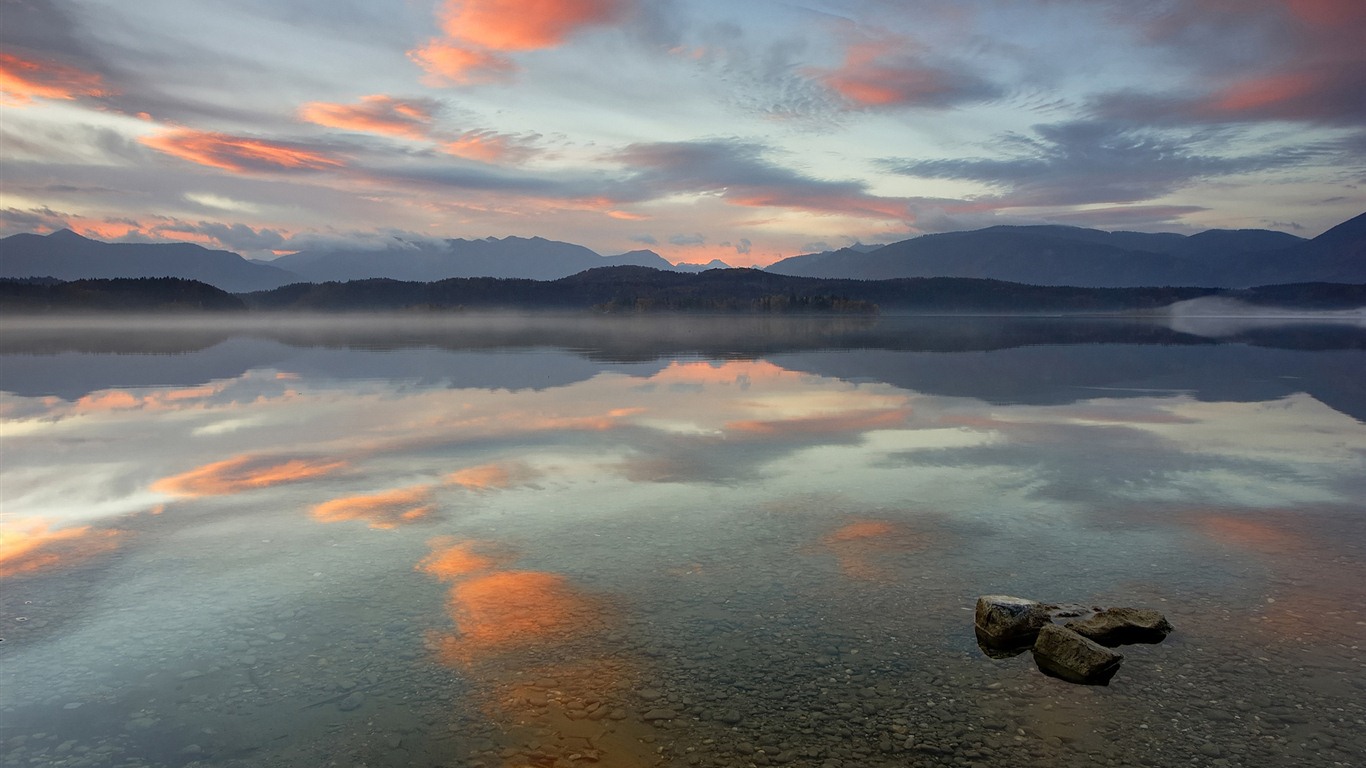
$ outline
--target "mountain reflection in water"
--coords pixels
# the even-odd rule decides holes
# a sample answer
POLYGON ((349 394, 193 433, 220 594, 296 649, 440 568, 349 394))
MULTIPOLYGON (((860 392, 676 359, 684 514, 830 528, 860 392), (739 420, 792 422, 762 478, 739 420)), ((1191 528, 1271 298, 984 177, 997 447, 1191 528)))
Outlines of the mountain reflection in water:
POLYGON ((68 320, 0 331, 0 398, 5 460, 0 469, 0 691, 0 764, 259 765, 711 766, 1098 765, 1346 764, 1364 751, 1360 636, 1366 536, 1366 345, 1359 325, 1172 323, 1154 320, 1027 318, 766 318, 328 317, 148 328, 126 318, 93 328, 68 320), (1108 688, 1080 688, 1040 675, 1025 658, 993 661, 977 653, 970 606, 980 593, 1161 609, 1177 628, 1162 645, 1125 647, 1126 663, 1108 688))

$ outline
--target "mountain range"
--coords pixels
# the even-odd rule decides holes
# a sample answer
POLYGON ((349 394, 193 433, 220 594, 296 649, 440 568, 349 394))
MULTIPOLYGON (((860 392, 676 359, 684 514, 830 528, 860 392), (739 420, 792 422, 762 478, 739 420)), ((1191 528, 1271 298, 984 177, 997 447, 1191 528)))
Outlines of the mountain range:
POLYGON ((876 280, 909 277, 975 277, 1039 285, 1090 287, 1125 287, 1175 285, 1234 288, 1283 283, 1319 282, 1366 283, 1366 214, 1362 214, 1310 240, 1271 230, 1211 230, 1188 236, 1172 233, 1113 232, 1066 226, 996 226, 978 230, 921 236, 870 250, 852 248, 792 257, 769 265, 768 271, 795 276, 876 280))
MULTIPOLYGON (((1118 232, 1055 225, 1009 226, 922 236, 882 246, 861 246, 786 258, 767 267, 769 273, 802 277, 873 280, 909 277, 955 277, 982 278, 1034 285, 1088 287, 1185 286, 1228 288, 1304 282, 1366 283, 1366 213, 1310 239, 1270 230, 1211 230, 1197 234, 1118 232)), ((516 237, 413 242, 396 240, 383 250, 344 248, 304 250, 264 262, 188 243, 104 243, 63 230, 48 235, 20 234, 0 239, 0 278, 54 277, 63 280, 126 277, 173 277, 198 280, 234 293, 266 290, 297 282, 321 283, 380 278, 412 282, 432 282, 453 278, 488 277, 551 281, 603 266, 634 266, 693 273, 729 266, 722 262, 673 265, 653 251, 641 250, 605 257, 579 245, 540 238, 516 237)))
POLYGON ((717 260, 705 265, 674 265, 652 251, 642 249, 606 258, 580 245, 538 238, 517 237, 413 242, 395 241, 384 249, 325 249, 300 251, 269 261, 250 260, 228 251, 210 250, 191 243, 104 243, 64 229, 48 235, 20 234, 0 239, 0 278, 52 277, 63 280, 128 277, 174 277, 201 281, 231 292, 266 290, 297 282, 321 283, 380 278, 427 283, 457 277, 490 277, 553 280, 602 266, 642 266, 687 273, 730 266, 717 260))

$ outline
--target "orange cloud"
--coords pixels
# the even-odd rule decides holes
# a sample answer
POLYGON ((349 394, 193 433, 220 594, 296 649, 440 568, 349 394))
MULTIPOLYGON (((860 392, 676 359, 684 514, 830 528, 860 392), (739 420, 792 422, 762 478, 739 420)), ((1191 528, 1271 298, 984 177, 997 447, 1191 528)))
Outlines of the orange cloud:
POLYGON ((487 463, 486 464, 465 468, 447 475, 444 479, 446 483, 459 486, 471 490, 485 490, 504 489, 528 483, 535 479, 538 474, 536 470, 525 464, 519 462, 487 463))
POLYGON ((10 53, 0 52, 0 100, 9 105, 26 105, 36 98, 60 100, 72 100, 83 96, 98 97, 107 95, 100 75, 55 62, 26 59, 10 53))
POLYGON ((408 52, 409 58, 428 71, 435 85, 446 83, 462 85, 505 80, 518 69, 506 53, 553 48, 580 29, 591 26, 610 24, 624 18, 634 0, 446 0, 438 12, 438 19, 447 38, 431 40, 426 46, 408 52))
POLYGON ((347 462, 336 460, 296 458, 283 460, 278 457, 243 455, 202 466, 181 474, 161 479, 151 485, 152 491, 186 497, 228 495, 286 483, 297 482, 325 475, 346 467, 347 462))
POLYGON ((404 101, 385 95, 377 94, 362 97, 360 103, 351 105, 325 102, 309 102, 300 107, 298 114, 301 119, 318 125, 350 131, 379 134, 414 139, 425 139, 432 120, 432 108, 430 104, 420 100, 404 101))
POLYGON ((96 530, 88 526, 51 530, 47 521, 40 519, 19 520, 0 528, 0 579, 22 574, 68 566, 85 561, 116 549, 123 532, 116 530, 96 530))
POLYGON ((452 587, 449 596, 448 609, 458 628, 458 634, 442 636, 436 642, 438 656, 447 664, 468 664, 477 656, 489 653, 504 652, 566 640, 602 629, 605 623, 604 605, 572 586, 562 575, 530 571, 504 571, 471 578, 452 587))
POLYGON ((318 151, 267 140, 189 129, 175 129, 138 139, 142 144, 167 154, 205 166, 241 173, 291 171, 316 171, 342 167, 344 163, 339 159, 318 151))
POLYGON ((539 151, 524 139, 520 137, 488 130, 481 131, 468 131, 442 145, 443 151, 455 156, 489 163, 512 162, 523 162, 539 151))
POLYGON ((319 522, 331 523, 355 520, 369 521, 370 528, 389 529, 415 522, 429 516, 434 509, 430 503, 431 485, 420 485, 372 494, 339 498, 314 506, 311 511, 312 517, 319 522))
POLYGON ((120 390, 113 390, 105 392, 94 393, 83 396, 73 404, 73 411, 81 413, 95 413, 116 410, 124 410, 140 407, 143 403, 142 399, 128 392, 120 390))
POLYGON ((609 24, 621 19, 630 7, 628 0, 447 0, 439 12, 440 22, 445 33, 452 38, 461 39, 485 49, 501 51, 522 51, 556 47, 577 30, 588 26, 609 24))
POLYGON ((516 64, 506 56, 434 39, 423 47, 408 52, 408 57, 428 72, 427 84, 437 86, 448 84, 469 85, 503 81, 511 77, 517 70, 516 64))
POLYGON ((778 420, 743 420, 726 423, 726 429, 747 434, 768 436, 781 435, 834 434, 901 427, 911 415, 911 408, 890 409, 871 409, 838 414, 778 420))
POLYGON ((505 560, 506 556, 485 554, 476 550, 487 550, 489 546, 485 542, 469 541, 459 541, 451 537, 436 537, 429 542, 433 552, 417 564, 416 569, 433 576, 442 581, 448 581, 482 571, 490 570, 505 560))

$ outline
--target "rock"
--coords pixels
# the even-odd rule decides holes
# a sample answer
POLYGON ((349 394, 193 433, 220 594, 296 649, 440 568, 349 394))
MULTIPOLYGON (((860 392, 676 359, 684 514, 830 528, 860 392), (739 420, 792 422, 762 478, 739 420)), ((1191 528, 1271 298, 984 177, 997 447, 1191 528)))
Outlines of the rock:
POLYGON ((337 707, 342 711, 352 711, 357 709, 364 705, 365 701, 365 695, 358 691, 349 694, 340 700, 337 707))
POLYGON ((1066 627, 1089 639, 1108 647, 1134 643, 1159 643, 1173 630, 1172 626, 1161 613, 1152 610, 1129 608, 1110 608, 1099 612, 1085 620, 1066 623, 1066 627))
POLYGON ((647 721, 666 720, 670 720, 676 717, 676 713, 671 710, 663 708, 656 708, 648 711, 643 715, 643 719, 647 721))
POLYGON ((1034 642, 1043 626, 1050 623, 1049 606, 1027 599, 1002 595, 986 595, 978 598, 976 606, 975 627, 978 643, 984 652, 995 658, 1015 655, 1029 648, 1034 642))
POLYGON ((1069 629, 1049 624, 1040 629, 1033 647, 1034 659, 1040 670, 1045 673, 1074 683, 1092 685, 1107 685, 1121 664, 1123 656, 1069 629))

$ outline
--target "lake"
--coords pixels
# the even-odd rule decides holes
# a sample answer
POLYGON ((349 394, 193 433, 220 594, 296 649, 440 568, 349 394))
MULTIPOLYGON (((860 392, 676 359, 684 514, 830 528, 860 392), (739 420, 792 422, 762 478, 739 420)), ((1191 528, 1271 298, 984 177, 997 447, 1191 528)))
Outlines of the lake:
POLYGON ((1360 765, 1366 741, 1366 327, 1301 320, 974 318, 415 316, 7 320, 0 337, 3 539, 0 549, 0 766, 1089 766, 1360 765), (1161 610, 1176 628, 1162 644, 1122 646, 1125 662, 1108 687, 1073 685, 1040 673, 1029 655, 993 660, 976 647, 972 609, 979 594, 1161 610))

